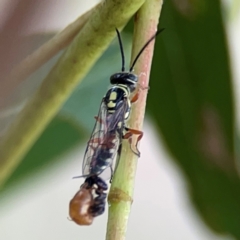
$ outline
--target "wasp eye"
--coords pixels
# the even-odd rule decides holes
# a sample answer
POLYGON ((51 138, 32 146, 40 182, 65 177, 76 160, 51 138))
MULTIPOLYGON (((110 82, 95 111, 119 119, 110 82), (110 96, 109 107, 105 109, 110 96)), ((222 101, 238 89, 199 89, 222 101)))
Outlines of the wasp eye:
POLYGON ((126 86, 134 85, 136 84, 138 80, 138 76, 132 73, 128 72, 120 72, 122 73, 117 73, 112 75, 110 78, 110 83, 114 85, 115 84, 119 84, 128 85, 126 86))
POLYGON ((136 83, 138 80, 138 76, 134 74, 130 73, 128 75, 128 79, 136 83))

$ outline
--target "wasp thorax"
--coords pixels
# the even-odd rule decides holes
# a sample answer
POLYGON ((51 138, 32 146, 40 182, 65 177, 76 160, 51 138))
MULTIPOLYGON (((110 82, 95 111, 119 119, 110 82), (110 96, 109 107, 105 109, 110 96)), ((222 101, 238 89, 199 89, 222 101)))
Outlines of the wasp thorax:
POLYGON ((110 83, 114 85, 117 84, 125 85, 129 87, 131 92, 135 90, 137 82, 138 82, 138 77, 137 75, 130 72, 119 72, 121 73, 116 73, 111 76, 110 79, 110 83))

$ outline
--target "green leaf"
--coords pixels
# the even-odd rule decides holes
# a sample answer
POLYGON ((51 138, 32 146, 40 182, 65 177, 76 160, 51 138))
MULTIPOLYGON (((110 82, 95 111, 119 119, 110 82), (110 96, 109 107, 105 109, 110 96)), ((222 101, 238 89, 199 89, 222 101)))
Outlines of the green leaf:
POLYGON ((75 124, 70 123, 69 120, 64 119, 57 116, 48 126, 29 152, 28 153, 14 173, 8 180, 3 189, 4 190, 13 184, 17 183, 21 179, 24 177, 29 176, 40 169, 45 168, 55 161, 59 160, 58 156, 78 143, 83 139, 84 131, 80 127, 75 124))
MULTIPOLYGON (((118 43, 116 39, 109 48, 98 61, 90 72, 83 81, 76 89, 62 108, 57 116, 49 125, 18 167, 6 184, 4 189, 5 189, 15 183, 20 179, 29 175, 37 171, 41 168, 48 166, 48 164, 58 160, 57 156, 63 153, 69 149, 89 135, 94 125, 94 116, 97 115, 101 101, 107 89, 108 85, 110 85, 109 78, 115 72, 120 71, 121 67, 121 57, 118 43), (110 61, 112 65, 108 65, 110 61)), ((29 79, 29 81, 24 83, 24 89, 20 89, 22 98, 19 102, 23 103, 26 97, 24 93, 27 91, 31 92, 31 86, 37 87, 36 85, 40 80, 44 70, 40 70, 29 79)), ((123 34, 123 38, 126 55, 126 60, 130 60, 130 53, 131 41, 129 36, 123 34)), ((56 58, 47 64, 52 65, 56 58)), ((44 66, 45 71, 50 66, 44 66)))
POLYGON ((209 226, 216 231, 222 233, 229 233, 240 239, 240 183, 234 157, 234 144, 233 140, 234 119, 233 96, 227 46, 221 13, 220 0, 207 0, 201 1, 195 0, 187 3, 185 7, 177 1, 166 1, 163 7, 160 25, 167 29, 157 38, 151 78, 151 88, 148 100, 148 109, 157 123, 167 147, 186 176, 191 197, 198 211, 209 226))

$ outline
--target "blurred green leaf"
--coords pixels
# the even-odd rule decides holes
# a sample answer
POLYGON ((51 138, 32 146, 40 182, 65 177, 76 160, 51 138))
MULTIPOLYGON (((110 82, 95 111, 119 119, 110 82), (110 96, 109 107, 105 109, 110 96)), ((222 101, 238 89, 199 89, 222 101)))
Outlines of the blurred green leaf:
MULTIPOLYGON (((110 83, 109 78, 114 73, 121 70, 121 57, 117 40, 116 39, 109 48, 94 66, 91 72, 87 75, 82 84, 79 85, 62 108, 56 118, 52 121, 32 148, 6 184, 4 188, 5 189, 13 183, 15 183, 21 178, 26 176, 42 167, 47 166, 48 164, 58 160, 57 156, 61 154, 72 147, 77 143, 83 140, 83 136, 88 136, 94 125, 94 116, 97 115, 101 101, 110 83)), ((46 72, 53 64, 57 57, 56 57, 40 69, 32 76, 27 81, 23 83, 24 87, 19 89, 19 96, 23 96, 18 101, 22 103, 26 100, 27 95, 31 94, 31 89, 34 90, 41 81, 41 79, 46 72)), ((126 60, 130 60, 130 54, 131 40, 126 34, 123 37, 124 46, 126 54, 126 60)))
POLYGON ((187 179, 191 197, 197 209, 205 221, 211 228, 220 233, 228 233, 240 240, 240 183, 235 163, 233 135, 234 123, 233 95, 226 39, 221 14, 220 0, 207 0, 201 1, 197 0, 184 2, 180 1, 165 1, 161 18, 160 26, 167 29, 157 38, 151 78, 151 87, 148 100, 148 109, 155 120, 160 130, 167 147, 174 157, 175 161, 182 169, 187 179))
MULTIPOLYGON (((32 96, 43 80, 52 67, 53 67, 60 55, 60 53, 54 57, 45 64, 28 78, 22 82, 18 83, 18 81, 9 98, 5 102, 4 106, 1 106, 0 111, 0 136, 4 135, 6 131, 11 124, 19 113, 24 107, 29 98, 32 96)), ((36 49, 40 47, 43 43, 49 40, 53 36, 52 32, 51 34, 36 34, 27 36, 23 36, 21 42, 24 43, 21 50, 21 54, 17 56, 16 62, 19 62, 25 58, 30 54, 36 49)))
POLYGON ((10 178, 5 185, 3 189, 4 190, 24 177, 28 176, 33 173, 38 171, 40 169, 47 166, 55 161, 58 161, 58 156, 78 143, 83 139, 84 131, 80 127, 75 124, 71 123, 67 120, 59 117, 56 117, 48 126, 29 152, 28 153, 14 173, 10 178))

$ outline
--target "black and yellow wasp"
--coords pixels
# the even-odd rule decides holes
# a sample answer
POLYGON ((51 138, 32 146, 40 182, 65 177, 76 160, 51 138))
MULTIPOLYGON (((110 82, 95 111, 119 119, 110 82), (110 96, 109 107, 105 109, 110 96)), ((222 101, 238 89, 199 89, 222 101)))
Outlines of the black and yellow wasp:
POLYGON ((143 135, 143 132, 135 129, 127 128, 126 123, 129 118, 131 110, 131 104, 138 100, 138 92, 131 98, 133 92, 136 90, 138 82, 138 76, 133 73, 133 69, 139 57, 149 44, 163 29, 156 32, 147 42, 142 48, 134 60, 129 70, 130 71, 125 71, 125 60, 122 42, 119 31, 116 29, 119 42, 122 59, 122 71, 114 74, 110 78, 110 82, 112 86, 107 92, 101 103, 99 112, 96 118, 96 122, 85 152, 83 163, 83 177, 94 175, 98 175, 110 168, 110 173, 107 177, 113 177, 114 167, 118 164, 113 165, 116 155, 120 155, 121 149, 121 143, 123 139, 128 139, 130 143, 130 147, 137 156, 141 156, 137 146, 138 142, 140 141, 143 135), (136 151, 132 149, 131 139, 133 134, 138 135, 135 147, 136 151))
POLYGON ((104 181, 101 177, 104 172, 104 179, 112 178, 117 164, 118 158, 121 152, 121 144, 123 139, 128 139, 132 150, 137 156, 141 156, 137 146, 143 135, 143 132, 135 129, 128 128, 126 124, 131 112, 131 104, 138 100, 138 92, 133 94, 137 88, 138 82, 138 76, 133 73, 133 69, 140 56, 149 44, 163 29, 156 32, 141 49, 135 58, 129 70, 130 71, 125 71, 125 60, 122 42, 119 31, 116 29, 118 39, 122 58, 122 71, 114 74, 110 78, 110 82, 112 86, 107 92, 102 100, 99 111, 92 133, 85 152, 83 163, 82 177, 86 178, 84 183, 79 190, 70 203, 70 215, 76 223, 78 218, 80 223, 83 220, 91 224, 92 218, 102 214, 104 212, 106 195, 104 192, 108 187, 104 185, 104 181), (133 135, 138 135, 135 146, 133 149, 131 139, 133 135), (84 209, 88 209, 85 214, 79 212, 84 209), (93 199, 93 194, 98 196, 93 199))

